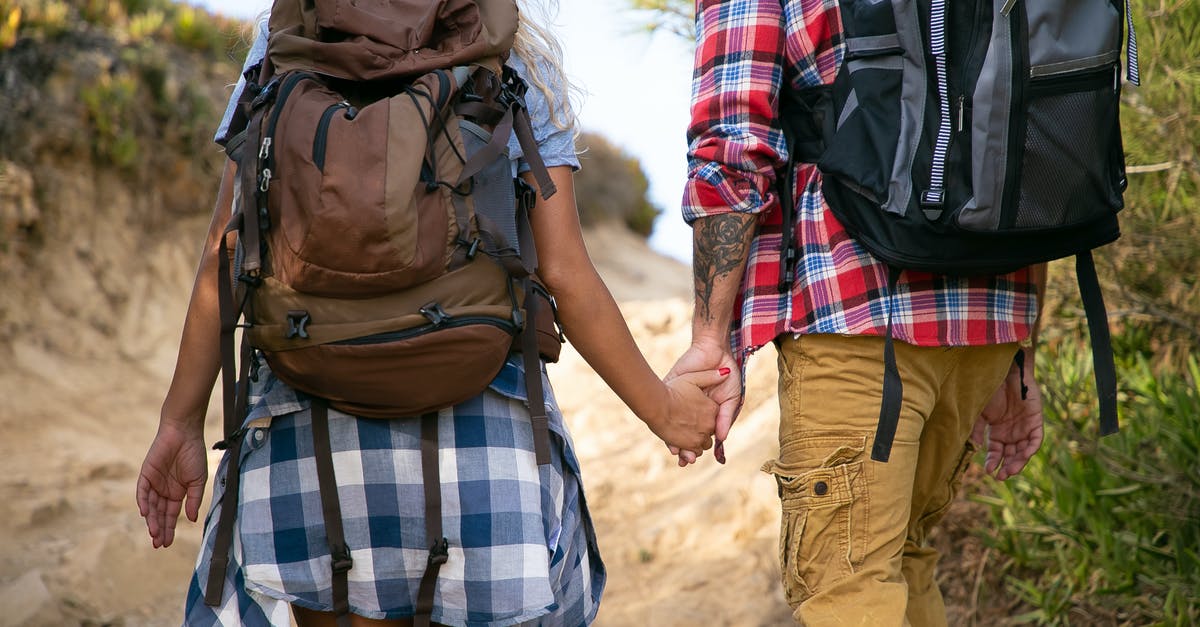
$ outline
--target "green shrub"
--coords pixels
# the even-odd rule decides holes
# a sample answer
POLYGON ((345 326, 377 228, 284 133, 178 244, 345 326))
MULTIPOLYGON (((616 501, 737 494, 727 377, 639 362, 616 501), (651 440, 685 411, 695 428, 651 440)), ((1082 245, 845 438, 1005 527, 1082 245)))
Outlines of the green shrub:
POLYGON ((1042 448, 1022 474, 1003 483, 991 482, 995 497, 978 497, 991 506, 995 523, 986 540, 1008 558, 1008 587, 1027 607, 1018 620, 1043 624, 1200 624, 1200 459, 1200 366, 1193 354, 1184 373, 1155 367, 1150 346, 1153 332, 1132 326, 1116 336, 1122 432, 1097 441, 1095 398, 1090 352, 1082 341, 1063 341, 1045 351, 1046 358, 1039 361, 1039 375, 1045 398, 1046 434, 1042 448))
POLYGON ((181 6, 176 10, 172 27, 172 35, 175 42, 185 47, 200 51, 210 51, 219 52, 226 49, 226 36, 222 31, 222 27, 219 21, 205 11, 189 6, 181 6))
POLYGON ((660 210, 649 202, 647 195, 649 183, 638 160, 630 156, 601 136, 585 132, 577 139, 577 149, 580 153, 582 168, 575 178, 576 200, 582 223, 588 225, 606 221, 617 221, 640 235, 649 236, 660 210))
POLYGON ((105 74, 94 84, 81 90, 81 95, 89 122, 94 131, 92 148, 94 156, 101 162, 110 162, 122 169, 132 168, 138 161, 138 142, 133 113, 140 103, 138 82, 128 74, 114 75, 105 74))

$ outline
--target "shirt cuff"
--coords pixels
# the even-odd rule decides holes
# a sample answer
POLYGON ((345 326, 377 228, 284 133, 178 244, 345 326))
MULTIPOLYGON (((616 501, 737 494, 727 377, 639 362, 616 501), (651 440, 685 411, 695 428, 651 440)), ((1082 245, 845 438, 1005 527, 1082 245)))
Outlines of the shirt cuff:
POLYGON ((763 176, 739 171, 731 171, 716 162, 707 162, 692 169, 685 187, 682 211, 684 219, 689 225, 699 218, 729 213, 741 213, 758 214, 768 211, 775 202, 774 195, 763 192, 769 183, 763 176))

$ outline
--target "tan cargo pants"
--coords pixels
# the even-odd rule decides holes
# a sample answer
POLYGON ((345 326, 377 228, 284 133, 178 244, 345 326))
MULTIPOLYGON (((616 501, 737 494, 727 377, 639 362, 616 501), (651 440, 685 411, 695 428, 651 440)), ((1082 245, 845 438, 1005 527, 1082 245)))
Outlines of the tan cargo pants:
POLYGON ((1006 376, 1017 348, 1016 344, 968 347, 919 347, 896 341, 896 357, 903 383, 903 407, 889 463, 871 461, 870 453, 881 404, 883 338, 862 336, 808 335, 783 339, 779 349, 780 456, 762 466, 778 481, 782 508, 780 559, 786 596, 796 620, 805 625, 913 625, 918 627, 946 625, 945 606, 933 577, 939 553, 925 544, 926 536, 950 506, 975 447, 967 441, 979 413, 1006 376))

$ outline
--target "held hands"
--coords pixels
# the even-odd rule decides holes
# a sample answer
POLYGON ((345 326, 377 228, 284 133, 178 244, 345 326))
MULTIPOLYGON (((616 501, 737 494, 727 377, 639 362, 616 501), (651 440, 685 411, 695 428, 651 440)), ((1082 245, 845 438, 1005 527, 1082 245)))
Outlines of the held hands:
POLYGON ((699 453, 712 447, 712 438, 718 405, 706 395, 705 389, 719 384, 729 376, 729 372, 707 369, 667 378, 665 382, 667 394, 666 413, 655 419, 647 420, 648 427, 670 447, 676 447, 699 453))
POLYGON ((170 546, 174 539, 175 527, 186 496, 186 515, 191 522, 197 521, 207 477, 207 453, 204 445, 202 431, 191 431, 163 422, 143 462, 138 478, 136 498, 140 513, 145 519, 154 548, 170 546))
POLYGON ((1040 447, 1043 436, 1043 424, 1042 399, 1039 387, 1033 376, 1032 351, 1026 350, 1027 358, 1023 383, 1021 369, 1014 361, 1001 387, 995 393, 977 420, 971 438, 978 445, 987 444, 985 471, 1000 480, 1004 480, 1019 473, 1040 447), (1022 383, 1028 386, 1023 400, 1022 383))
MULTIPOLYGON (((741 372, 727 345, 715 342, 694 341, 687 351, 682 355, 664 379, 669 382, 686 374, 716 370, 720 372, 728 371, 729 374, 705 390, 709 398, 718 405, 714 431, 716 442, 714 456, 720 464, 725 462, 723 444, 741 407, 742 399, 741 372)), ((684 466, 695 462, 697 455, 694 449, 673 446, 668 442, 671 453, 679 456, 679 465, 684 466)))

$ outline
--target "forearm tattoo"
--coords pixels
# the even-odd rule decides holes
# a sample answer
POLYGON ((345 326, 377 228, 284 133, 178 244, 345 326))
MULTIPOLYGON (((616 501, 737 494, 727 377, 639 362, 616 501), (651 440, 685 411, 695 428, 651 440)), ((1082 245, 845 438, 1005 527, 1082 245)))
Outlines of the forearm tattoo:
POLYGON ((733 213, 700 218, 694 225, 694 247, 693 260, 694 282, 697 305, 697 314, 707 321, 713 320, 711 300, 717 280, 743 268, 748 252, 750 240, 748 233, 754 229, 756 222, 755 215, 733 213))

